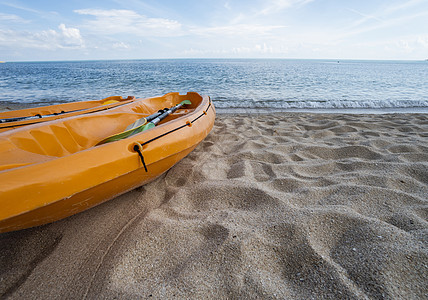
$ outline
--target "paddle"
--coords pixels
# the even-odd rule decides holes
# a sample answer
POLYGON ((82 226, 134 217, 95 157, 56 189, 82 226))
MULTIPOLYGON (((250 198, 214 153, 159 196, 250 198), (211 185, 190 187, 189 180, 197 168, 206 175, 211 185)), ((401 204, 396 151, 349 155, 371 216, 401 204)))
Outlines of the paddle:
POLYGON ((139 119, 133 123, 126 127, 125 131, 122 132, 117 134, 112 135, 102 140, 101 142, 97 143, 97 145, 98 145, 119 140, 126 138, 137 133, 141 132, 141 127, 144 125, 148 122, 162 114, 166 109, 162 110, 161 110, 147 117, 146 117, 139 119))
POLYGON ((108 137, 104 139, 97 144, 98 145, 120 140, 131 136, 149 129, 154 127, 162 120, 170 114, 173 113, 184 105, 192 104, 189 100, 184 100, 179 104, 168 109, 168 108, 161 110, 154 114, 144 118, 142 118, 129 125, 125 130, 125 131, 108 137))

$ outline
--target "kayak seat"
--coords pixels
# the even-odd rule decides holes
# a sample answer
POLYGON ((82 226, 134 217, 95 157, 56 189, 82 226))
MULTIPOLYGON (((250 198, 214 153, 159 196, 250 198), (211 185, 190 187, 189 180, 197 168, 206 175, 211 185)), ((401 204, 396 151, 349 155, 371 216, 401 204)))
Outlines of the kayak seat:
POLYGON ((19 132, 10 137, 10 141, 19 149, 33 153, 44 155, 59 157, 68 155, 95 146, 98 141, 110 135, 125 129, 127 125, 147 115, 129 113, 127 114, 122 113, 118 114, 113 113, 109 114, 100 115, 97 122, 93 122, 94 117, 81 117, 77 119, 71 119, 52 125, 48 125, 37 127, 31 130, 19 132))

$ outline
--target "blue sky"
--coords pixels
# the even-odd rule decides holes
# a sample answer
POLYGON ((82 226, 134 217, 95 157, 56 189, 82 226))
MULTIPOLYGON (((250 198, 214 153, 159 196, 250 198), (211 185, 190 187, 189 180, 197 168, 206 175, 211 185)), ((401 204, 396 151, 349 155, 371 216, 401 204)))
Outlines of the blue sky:
POLYGON ((75 60, 98 59, 204 58, 265 58, 396 59, 421 60, 428 58, 428 0, 351 0, 347 1, 333 0, 175 0, 100 0, 94 1, 72 0, 58 1, 36 0, 0 0, 0 61, 75 60))

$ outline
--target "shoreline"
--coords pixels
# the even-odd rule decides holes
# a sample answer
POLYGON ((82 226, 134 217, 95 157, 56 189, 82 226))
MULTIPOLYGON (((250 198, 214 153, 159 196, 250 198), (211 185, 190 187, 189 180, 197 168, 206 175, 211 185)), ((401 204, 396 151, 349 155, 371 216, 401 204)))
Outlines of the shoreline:
MULTIPOLYGON (((216 108, 217 115, 250 114, 248 115, 257 114, 266 114, 289 113, 336 114, 362 114, 360 115, 369 114, 428 114, 428 107, 400 108, 372 108, 338 109, 286 109, 264 108, 216 108)), ((22 103, 9 103, 5 104, 0 102, 0 112, 30 108, 40 107, 40 104, 22 103)), ((50 105, 49 103, 45 103, 41 106, 50 105)))

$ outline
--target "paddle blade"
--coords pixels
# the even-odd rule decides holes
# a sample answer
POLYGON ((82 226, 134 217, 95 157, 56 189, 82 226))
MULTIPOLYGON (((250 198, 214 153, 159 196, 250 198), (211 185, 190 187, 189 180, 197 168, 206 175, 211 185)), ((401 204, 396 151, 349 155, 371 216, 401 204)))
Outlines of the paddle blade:
POLYGON ((140 133, 141 132, 142 132, 155 127, 155 126, 156 125, 151 122, 148 123, 143 126, 142 126, 138 129, 140 133))
POLYGON ((135 129, 129 130, 126 132, 120 133, 114 136, 112 136, 113 140, 111 138, 108 142, 120 140, 134 135, 152 128, 156 125, 150 122, 149 123, 141 125, 135 129))
POLYGON ((107 143, 116 141, 127 138, 128 137, 135 134, 135 132, 138 128, 135 130, 130 130, 117 134, 111 136, 106 138, 98 143, 96 144, 99 145, 107 143))
POLYGON ((138 127, 143 125, 147 122, 146 118, 143 118, 139 119, 133 123, 126 127, 125 131, 127 131, 138 127))
POLYGON ((149 123, 145 124, 145 120, 143 119, 139 119, 141 120, 138 120, 134 123, 127 127, 126 131, 108 137, 96 144, 99 145, 124 139, 136 134, 154 127, 156 126, 152 123, 149 123), (134 128, 128 129, 128 127, 132 127, 130 126, 133 125, 134 128), (138 122, 142 124, 140 124, 136 123, 138 122))
POLYGON ((185 100, 180 103, 182 105, 188 105, 192 104, 190 100, 185 100))

